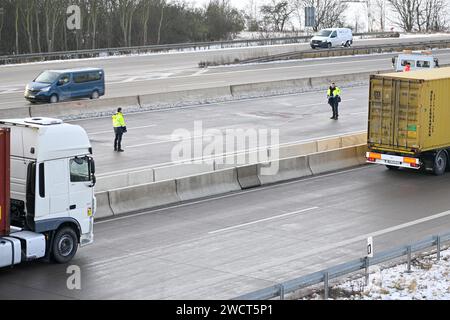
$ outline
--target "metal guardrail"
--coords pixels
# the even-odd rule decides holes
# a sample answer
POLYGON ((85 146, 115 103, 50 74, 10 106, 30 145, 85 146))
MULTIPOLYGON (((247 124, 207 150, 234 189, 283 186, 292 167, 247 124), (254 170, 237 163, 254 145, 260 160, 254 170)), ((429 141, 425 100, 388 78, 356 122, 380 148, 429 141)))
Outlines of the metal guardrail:
MULTIPOLYGON (((36 53, 13 55, 6 55, 0 56, 0 64, 6 64, 49 60, 62 59, 87 58, 98 57, 104 55, 108 56, 145 53, 187 49, 195 49, 217 47, 223 48, 238 47, 247 47, 259 45, 265 45, 286 44, 293 43, 306 42, 313 36, 298 36, 296 37, 287 37, 260 39, 253 39, 225 41, 203 42, 159 45, 140 46, 130 47, 110 48, 55 52, 43 53, 36 53)), ((356 37, 396 37, 400 34, 391 32, 379 32, 377 33, 357 33, 353 35, 356 37)))
POLYGON ((329 281, 361 270, 366 270, 366 277, 368 273, 369 266, 384 263, 407 255, 407 267, 409 272, 411 269, 411 255, 416 252, 420 252, 431 247, 436 246, 437 259, 440 260, 441 247, 444 242, 450 241, 450 233, 429 237, 418 242, 405 246, 399 247, 377 254, 372 258, 367 257, 363 258, 339 265, 295 279, 291 280, 269 287, 246 294, 238 297, 232 300, 267 300, 279 297, 283 301, 286 294, 290 293, 316 285, 324 283, 324 298, 328 300, 329 294, 329 281))
POLYGON ((434 40, 435 41, 415 42, 396 43, 388 44, 382 44, 371 46, 360 46, 322 50, 310 50, 290 52, 286 53, 273 55, 257 58, 242 60, 236 63, 242 64, 268 62, 283 60, 302 59, 311 57, 312 56, 325 57, 347 55, 352 55, 365 53, 367 54, 387 52, 392 52, 396 50, 415 49, 418 47, 450 48, 450 40, 442 40, 438 41, 434 40))

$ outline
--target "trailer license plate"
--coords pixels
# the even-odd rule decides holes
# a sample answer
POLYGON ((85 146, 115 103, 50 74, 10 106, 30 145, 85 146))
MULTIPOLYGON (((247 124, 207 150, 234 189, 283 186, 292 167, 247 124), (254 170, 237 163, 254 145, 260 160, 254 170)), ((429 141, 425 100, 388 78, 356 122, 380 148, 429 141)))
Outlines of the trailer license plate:
POLYGON ((397 161, 389 160, 384 160, 387 162, 385 163, 397 165, 401 165, 401 162, 397 161))

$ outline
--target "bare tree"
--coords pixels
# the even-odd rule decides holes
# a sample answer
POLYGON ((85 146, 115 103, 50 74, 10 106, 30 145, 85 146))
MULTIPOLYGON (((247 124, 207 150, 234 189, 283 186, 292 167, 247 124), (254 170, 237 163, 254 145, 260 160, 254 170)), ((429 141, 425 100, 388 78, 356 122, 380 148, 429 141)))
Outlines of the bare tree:
POLYGON ((159 24, 158 28, 157 43, 159 45, 161 41, 161 35, 164 18, 164 15, 166 3, 165 0, 163 0, 161 3, 161 12, 159 24))
POLYGON ((315 23, 313 27, 314 32, 320 30, 318 29, 340 26, 344 25, 343 24, 344 13, 348 7, 346 3, 340 0, 292 0, 294 6, 302 10, 307 7, 314 7, 316 15, 315 18, 315 23))
POLYGON ((398 16, 397 25, 407 32, 416 31, 439 31, 445 29, 446 25, 445 16, 446 18, 447 3, 443 0, 388 0, 390 4, 398 16))
POLYGON ((274 29, 272 31, 283 32, 286 24, 289 20, 291 15, 295 9, 291 5, 289 1, 282 1, 272 0, 271 4, 262 6, 261 8, 261 12, 263 16, 264 23, 266 27, 270 26, 274 29))
POLYGON ((20 5, 21 17, 21 21, 23 25, 24 30, 25 30, 28 41, 28 49, 30 53, 34 53, 33 44, 33 23, 34 13, 36 5, 36 0, 17 0, 17 2, 21 2, 20 5))
POLYGON ((375 2, 375 6, 377 10, 378 18, 375 18, 375 19, 379 24, 379 29, 382 31, 384 31, 386 26, 386 0, 376 0, 375 2))

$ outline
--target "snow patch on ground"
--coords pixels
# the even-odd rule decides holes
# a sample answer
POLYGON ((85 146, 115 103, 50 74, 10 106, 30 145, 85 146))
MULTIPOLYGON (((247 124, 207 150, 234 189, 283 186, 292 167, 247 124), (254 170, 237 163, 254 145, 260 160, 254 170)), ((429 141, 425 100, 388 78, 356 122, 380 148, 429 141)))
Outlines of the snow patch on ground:
MULTIPOLYGON (((369 277, 369 285, 365 287, 365 279, 363 278, 348 281, 333 287, 330 290, 332 300, 450 300, 450 249, 441 252, 441 260, 437 261, 436 254, 423 256, 412 261, 411 268, 411 273, 407 273, 407 264, 401 264, 391 268, 383 269, 377 266, 371 267, 371 273, 369 277)), ((318 300, 322 299, 322 295, 315 294, 308 299, 318 300)))

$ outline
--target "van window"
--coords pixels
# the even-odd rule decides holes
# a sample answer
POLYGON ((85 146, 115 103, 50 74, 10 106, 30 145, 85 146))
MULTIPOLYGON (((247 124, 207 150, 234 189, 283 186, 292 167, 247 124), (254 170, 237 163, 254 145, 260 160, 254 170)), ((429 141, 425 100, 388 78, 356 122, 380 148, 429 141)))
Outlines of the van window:
POLYGON ((337 36, 337 32, 335 31, 331 34, 331 38, 336 38, 337 36))
POLYGON ((332 32, 331 30, 321 30, 318 34, 318 36, 327 37, 329 37, 332 32))
POLYGON ((46 71, 42 73, 35 79, 35 82, 48 84, 52 84, 53 83, 59 78, 60 74, 54 72, 46 71))
POLYGON ((74 82, 77 83, 83 83, 87 82, 98 81, 102 79, 102 72, 98 71, 94 72, 84 73, 79 73, 74 75, 74 82))
POLYGON ((421 60, 417 61, 417 65, 415 65, 419 68, 430 68, 430 62, 428 61, 419 61, 421 60))
POLYGON ((66 75, 61 76, 60 81, 59 79, 59 84, 62 85, 64 85, 70 82, 70 76, 66 74, 66 75))
POLYGON ((87 157, 83 158, 75 158, 70 160, 70 176, 71 182, 89 182, 90 178, 89 161, 87 157))
POLYGON ((401 60, 401 66, 406 66, 409 62, 411 66, 415 65, 414 61, 410 60, 401 60))

